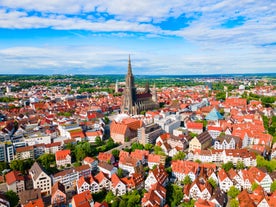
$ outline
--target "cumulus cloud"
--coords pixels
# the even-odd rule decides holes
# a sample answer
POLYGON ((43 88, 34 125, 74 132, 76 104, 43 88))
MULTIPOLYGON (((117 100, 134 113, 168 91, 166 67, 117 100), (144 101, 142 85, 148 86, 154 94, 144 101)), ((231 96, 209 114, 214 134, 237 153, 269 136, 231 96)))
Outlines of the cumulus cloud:
MULTIPOLYGON (((74 33, 82 39, 85 35, 77 33, 76 30, 93 32, 93 36, 107 36, 119 38, 123 44, 123 38, 151 39, 173 38, 181 38, 185 42, 171 47, 168 43, 164 48, 156 47, 149 50, 138 47, 133 49, 137 60, 136 65, 140 72, 153 74, 162 72, 187 73, 205 73, 207 69, 213 73, 217 72, 224 73, 243 71, 248 72, 255 72, 262 68, 266 71, 275 71, 276 61, 272 54, 276 54, 276 2, 272 0, 265 0, 261 1, 249 0, 238 1, 234 0, 202 0, 198 1, 178 0, 141 0, 137 1, 123 0, 97 0, 93 1, 81 0, 53 0, 49 1, 15 0, 0 0, 0 28, 7 29, 26 29, 47 28, 53 30, 64 30, 74 33), (178 20, 180 25, 185 23, 185 27, 178 27, 172 28, 169 21, 171 19, 178 20), (192 46, 190 51, 185 48, 192 46), (158 25, 166 24, 162 28, 158 25)), ((70 68, 73 72, 76 67, 78 71, 94 73, 93 68, 114 67, 112 70, 119 72, 125 65, 124 60, 130 49, 113 45, 108 49, 104 46, 96 48, 92 44, 85 47, 75 45, 73 49, 62 46, 52 47, 12 47, 0 49, 0 59, 5 67, 16 68, 31 68, 39 70, 39 68, 53 68, 62 72, 61 68, 70 68), (106 63, 107 56, 110 61, 106 63)))

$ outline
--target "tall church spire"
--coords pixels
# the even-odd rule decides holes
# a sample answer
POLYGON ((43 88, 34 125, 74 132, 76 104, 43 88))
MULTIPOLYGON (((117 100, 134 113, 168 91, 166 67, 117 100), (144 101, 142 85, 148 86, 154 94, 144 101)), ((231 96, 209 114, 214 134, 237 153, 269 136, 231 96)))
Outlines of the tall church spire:
POLYGON ((128 67, 128 74, 132 75, 132 70, 131 63, 130 54, 129 54, 128 67))

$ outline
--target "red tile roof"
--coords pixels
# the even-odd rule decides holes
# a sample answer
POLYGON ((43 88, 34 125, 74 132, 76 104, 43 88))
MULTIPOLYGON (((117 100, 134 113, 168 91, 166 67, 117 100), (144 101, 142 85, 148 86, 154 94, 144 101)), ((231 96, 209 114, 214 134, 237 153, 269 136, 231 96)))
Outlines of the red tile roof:
POLYGON ((21 172, 17 171, 12 171, 10 172, 5 175, 6 181, 7 184, 10 185, 17 181, 21 181, 24 180, 24 177, 21 172))
POLYGON ((71 150, 60 150, 56 152, 56 160, 61 161, 59 160, 63 160, 67 158, 67 156, 71 154, 71 150))

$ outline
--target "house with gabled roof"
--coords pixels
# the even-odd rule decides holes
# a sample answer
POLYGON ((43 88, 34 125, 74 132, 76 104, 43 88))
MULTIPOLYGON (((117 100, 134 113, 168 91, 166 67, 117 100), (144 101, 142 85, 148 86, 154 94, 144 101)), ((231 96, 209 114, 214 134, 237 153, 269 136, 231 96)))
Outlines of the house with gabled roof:
POLYGON ((228 175, 229 177, 232 181, 235 187, 241 191, 241 188, 242 190, 244 184, 242 179, 234 169, 230 169, 228 172, 228 175))
POLYGON ((227 192, 233 184, 232 180, 230 179, 224 169, 220 169, 218 172, 218 176, 219 186, 221 189, 222 190, 225 192, 227 192))
POLYGON ((85 157, 83 160, 83 164, 85 165, 89 165, 89 166, 91 170, 92 171, 93 171, 97 170, 98 162, 97 160, 91 157, 85 157))
POLYGON ((5 177, 7 188, 9 190, 11 190, 17 193, 18 193, 25 190, 25 186, 24 177, 20 171, 15 171, 13 170, 6 174, 5 177))
POLYGON ((191 184, 190 186, 189 193, 190 198, 192 198, 196 200, 200 198, 202 199, 209 200, 211 198, 212 192, 212 186, 207 181, 202 178, 197 177, 191 184))
POLYGON ((256 206, 257 207, 263 207, 270 206, 269 203, 269 198, 263 188, 259 185, 260 186, 256 186, 258 187, 252 191, 253 192, 249 194, 249 196, 256 206))
POLYGON ((94 205, 94 203, 92 195, 88 189, 87 191, 85 191, 79 194, 73 196, 72 199, 72 207, 93 207, 94 205))
POLYGON ((187 122, 186 124, 186 128, 189 129, 187 130, 193 133, 200 134, 203 132, 203 123, 189 122, 187 122))
POLYGON ((149 172, 148 176, 145 181, 145 189, 148 190, 150 189, 153 184, 159 183, 163 186, 166 186, 168 182, 168 175, 163 165, 160 164, 154 169, 149 172))
POLYGON ((248 192, 246 191, 248 190, 243 190, 237 197, 237 198, 239 202, 239 206, 242 207, 256 207, 256 206, 252 200, 251 199, 248 192))
POLYGON ((206 149, 212 145, 212 138, 210 134, 209 135, 208 131, 206 131, 197 136, 192 139, 189 144, 189 151, 193 151, 197 149, 206 149))
POLYGON ((57 207, 62 205, 66 205, 67 200, 67 196, 66 194, 64 185, 59 182, 57 182, 53 185, 52 190, 51 203, 53 207, 57 207))
POLYGON ((215 188, 212 196, 210 199, 210 201, 216 204, 216 207, 221 207, 225 206, 225 205, 227 202, 227 196, 225 192, 224 192, 219 188, 215 188))
POLYGON ((98 165, 99 170, 104 173, 110 178, 111 178, 111 176, 115 173, 117 173, 117 169, 118 171, 117 167, 114 167, 113 165, 103 162, 99 162, 98 165))
POLYGON ((33 185, 34 189, 38 189, 37 188, 41 189, 41 193, 44 194, 51 194, 51 190, 52 184, 51 179, 43 169, 36 161, 32 166, 29 171, 29 173, 31 176, 33 183, 33 185), (43 182, 40 181, 43 180, 43 182))
POLYGON ((112 153, 105 152, 101 152, 98 154, 98 158, 99 162, 105 162, 110 164, 114 164, 115 160, 114 155, 113 157, 112 153))
POLYGON ((176 178, 178 182, 179 181, 183 181, 184 180, 186 176, 188 176, 190 177, 192 181, 194 181, 199 168, 199 164, 195 162, 189 161, 179 160, 175 160, 177 161, 172 161, 171 168, 172 166, 172 176, 176 178))
POLYGON ((44 207, 45 206, 43 201, 42 198, 38 198, 40 199, 33 200, 28 202, 27 204, 23 205, 23 207, 44 207))
POLYGON ((116 173, 114 173, 111 177, 111 190, 115 196, 120 196, 126 194, 127 191, 127 187, 125 183, 120 179, 116 173))
POLYGON ((262 186, 264 190, 268 193, 270 193, 270 187, 272 182, 273 182, 269 174, 264 172, 256 167, 250 167, 248 170, 249 176, 253 176, 252 177, 255 181, 258 184, 262 186))
POLYGON ((67 165, 71 165, 71 150, 65 149, 66 150, 61 150, 57 151, 55 155, 56 161, 57 168, 58 167, 62 167, 60 166, 66 167, 67 165))
POLYGON ((149 154, 148 157, 148 167, 151 169, 156 165, 162 164, 163 166, 165 163, 165 156, 153 154, 149 154))
POLYGON ((127 177, 123 177, 121 180, 125 183, 127 188, 127 192, 129 192, 135 189, 138 190, 143 189, 144 187, 144 176, 142 174, 138 173, 133 173, 131 176, 127 177))
POLYGON ((144 194, 144 196, 142 199, 142 206, 145 207, 155 207, 159 206, 162 207, 165 205, 166 201, 166 188, 159 183, 154 183, 156 184, 153 184, 148 192, 144 194))
POLYGON ((138 167, 142 165, 140 160, 135 157, 131 157, 133 156, 129 157, 121 157, 119 161, 119 168, 124 169, 122 170, 129 172, 127 173, 132 174, 137 171, 136 170, 138 167))
POLYGON ((104 190, 109 190, 111 185, 110 179, 109 181, 107 174, 106 176, 103 172, 100 171, 95 177, 94 175, 94 179, 99 185, 99 189, 101 190, 106 189, 104 190))

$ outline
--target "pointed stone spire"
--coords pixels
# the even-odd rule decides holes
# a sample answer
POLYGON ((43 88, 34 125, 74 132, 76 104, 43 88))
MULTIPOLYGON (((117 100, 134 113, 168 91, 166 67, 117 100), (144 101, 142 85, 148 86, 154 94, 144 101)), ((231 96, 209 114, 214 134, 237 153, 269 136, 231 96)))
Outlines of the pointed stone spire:
POLYGON ((129 54, 128 67, 128 74, 131 74, 132 76, 132 70, 131 63, 130 54, 129 54))

